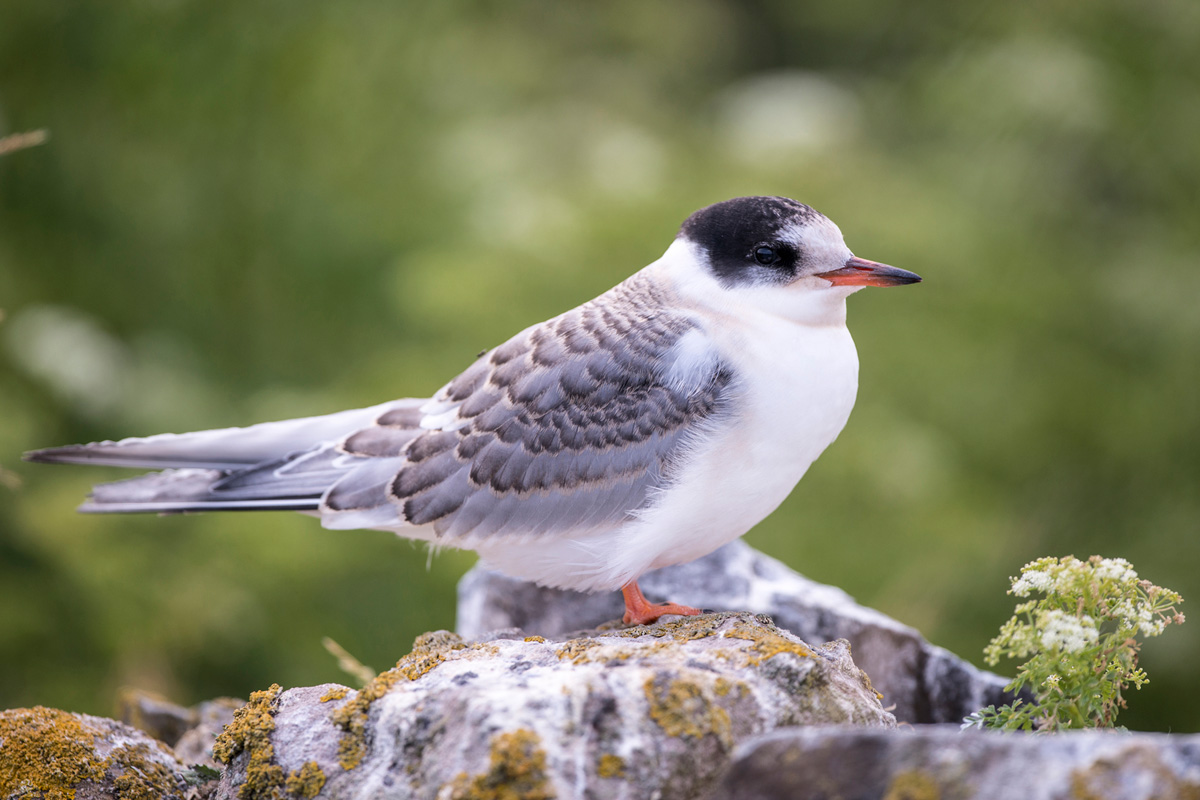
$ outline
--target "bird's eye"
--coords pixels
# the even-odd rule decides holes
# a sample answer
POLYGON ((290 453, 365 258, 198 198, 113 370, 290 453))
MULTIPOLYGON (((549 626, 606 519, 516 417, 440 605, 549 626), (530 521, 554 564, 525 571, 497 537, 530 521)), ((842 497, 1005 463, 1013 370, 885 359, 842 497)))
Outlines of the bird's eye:
POLYGON ((777 252, 773 247, 766 245, 760 245, 754 249, 755 260, 760 264, 768 266, 774 264, 779 260, 779 256, 777 252))

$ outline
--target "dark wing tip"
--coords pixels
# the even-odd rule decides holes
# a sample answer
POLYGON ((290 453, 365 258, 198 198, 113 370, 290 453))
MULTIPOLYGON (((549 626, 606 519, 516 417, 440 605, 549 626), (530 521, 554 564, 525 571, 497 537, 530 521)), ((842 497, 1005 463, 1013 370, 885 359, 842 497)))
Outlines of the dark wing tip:
POLYGON ((86 446, 80 445, 64 446, 40 449, 26 452, 22 454, 22 460, 27 462, 42 463, 85 463, 89 460, 86 446))
POLYGON ((153 514, 164 516, 221 511, 284 511, 311 512, 319 510, 319 498, 301 498, 276 500, 224 501, 208 501, 204 500, 148 502, 139 501, 121 502, 108 502, 90 497, 76 509, 78 513, 91 514, 153 514))

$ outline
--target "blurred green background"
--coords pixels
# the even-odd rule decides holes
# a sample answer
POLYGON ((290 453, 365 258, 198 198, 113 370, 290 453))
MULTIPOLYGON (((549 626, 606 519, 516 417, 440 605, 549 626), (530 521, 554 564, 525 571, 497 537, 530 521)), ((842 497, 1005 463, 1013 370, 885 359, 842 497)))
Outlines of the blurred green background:
MULTIPOLYGON (((390 666, 420 631, 453 625, 455 580, 475 559, 468 553, 436 556, 384 532, 327 532, 306 516, 82 517, 72 511, 92 484, 118 472, 22 464, 18 454, 34 447, 317 414, 432 392, 483 348, 600 292, 659 255, 692 209, 740 194, 788 194, 838 221, 855 253, 920 272, 924 285, 855 295, 849 309, 862 364, 859 402, 848 427, 781 509, 749 535, 749 542, 815 579, 837 585, 973 661, 1012 609, 1006 579, 1038 555, 1125 556, 1148 578, 1200 600, 1200 4, 1186 0, 981 4, 698 0, 652 3, 457 2, 453 3, 9 0, 0 7, 0 134, 46 128, 48 143, 0 159, 0 707, 40 704, 110 714, 117 687, 134 684, 186 703, 265 687, 347 680, 319 644, 328 635, 376 669, 390 666)), ((1200 730, 1198 621, 1148 643, 1142 661, 1152 677, 1122 720, 1135 729, 1200 730)))

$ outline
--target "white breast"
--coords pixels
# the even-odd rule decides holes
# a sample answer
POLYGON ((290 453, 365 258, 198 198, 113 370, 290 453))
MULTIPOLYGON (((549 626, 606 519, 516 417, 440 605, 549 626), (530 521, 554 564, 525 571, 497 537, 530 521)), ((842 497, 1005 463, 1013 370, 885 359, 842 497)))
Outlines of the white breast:
POLYGON ((858 362, 853 342, 845 326, 809 328, 776 318, 757 320, 751 336, 733 337, 737 346, 738 392, 733 399, 732 420, 694 452, 688 464, 656 506, 637 523, 617 535, 623 542, 612 549, 621 555, 613 571, 632 577, 651 569, 695 559, 740 536, 778 507, 821 453, 836 438, 848 420, 856 396, 858 362))

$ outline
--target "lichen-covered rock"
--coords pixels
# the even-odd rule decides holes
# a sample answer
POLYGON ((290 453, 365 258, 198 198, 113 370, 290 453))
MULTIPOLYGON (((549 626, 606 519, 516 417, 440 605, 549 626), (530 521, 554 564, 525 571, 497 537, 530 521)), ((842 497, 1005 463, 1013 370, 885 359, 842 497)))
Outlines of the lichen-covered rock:
POLYGON ((189 790, 184 770, 167 746, 132 728, 113 720, 40 707, 0 711, 0 799, 13 800, 20 798, 38 798, 42 800, 100 800, 104 798, 135 800, 182 799, 189 790))
MULTIPOLYGON (((916 630, 857 603, 842 590, 814 582, 738 540, 701 559, 647 574, 639 583, 649 597, 723 611, 745 611, 770 615, 777 625, 809 642, 850 641, 856 663, 866 672, 898 720, 911 723, 955 722, 984 706, 1011 702, 1003 689, 1008 680, 975 667, 947 651, 929 644, 916 630)), ((619 593, 587 594, 539 587, 475 567, 459 583, 457 633, 467 638, 477 638, 489 632, 513 627, 544 636, 559 636, 621 617, 623 606, 619 593)))
POLYGON ((713 784, 737 743, 777 727, 836 723, 889 727, 895 724, 841 642, 814 649, 764 619, 750 614, 713 614, 645 626, 595 631, 560 641, 534 636, 469 643, 447 632, 424 635, 398 664, 358 692, 335 686, 257 693, 218 742, 217 753, 229 761, 218 796, 246 800, 269 796, 280 785, 300 796, 327 798, 541 798, 585 796, 592 798, 694 798, 713 784))
POLYGON ((772 732, 740 746, 720 784, 707 797, 711 800, 826 800, 833 797, 906 799, 971 798, 975 800, 1149 800, 1153 798, 1200 799, 1200 735, 1179 735, 1078 731, 1042 736, 1021 733, 961 732, 954 725, 912 727, 882 734, 864 729, 785 730, 772 732))

